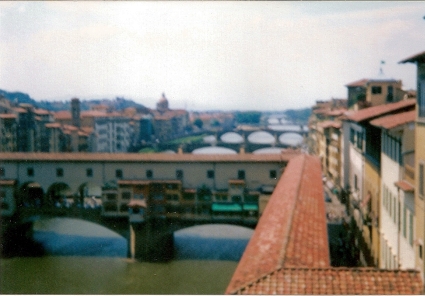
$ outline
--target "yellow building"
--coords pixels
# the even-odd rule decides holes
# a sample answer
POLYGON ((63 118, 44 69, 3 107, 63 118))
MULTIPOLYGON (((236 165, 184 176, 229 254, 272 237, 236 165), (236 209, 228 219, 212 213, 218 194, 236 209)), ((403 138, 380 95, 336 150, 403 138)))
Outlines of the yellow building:
POLYGON ((425 52, 423 52, 405 59, 400 63, 415 63, 417 66, 417 109, 416 107, 417 113, 415 131, 415 172, 414 176, 415 184, 415 236, 415 267, 421 271, 423 278, 425 269, 424 252, 425 228, 425 207, 424 203, 425 193, 425 117, 425 52))
POLYGON ((386 78, 382 76, 375 79, 363 79, 347 84, 346 86, 348 90, 348 108, 350 109, 359 110, 365 108, 399 101, 403 99, 406 94, 406 92, 401 89, 402 85, 401 80, 390 79, 386 78))
POLYGON ((370 251, 370 262, 373 262, 374 266, 379 266, 379 260, 380 248, 379 239, 380 239, 379 228, 380 195, 380 185, 381 183, 380 168, 366 158, 365 165, 364 182, 366 197, 361 204, 363 219, 364 222, 363 227, 363 238, 367 247, 370 251))

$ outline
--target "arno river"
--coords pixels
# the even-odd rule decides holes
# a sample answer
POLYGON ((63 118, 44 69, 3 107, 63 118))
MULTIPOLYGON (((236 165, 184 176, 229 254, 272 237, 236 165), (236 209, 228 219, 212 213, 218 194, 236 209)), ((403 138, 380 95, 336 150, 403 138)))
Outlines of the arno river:
POLYGON ((94 224, 68 219, 58 218, 50 220, 35 222, 34 227, 34 237, 43 244, 49 255, 41 257, 29 258, 18 257, 0 260, 0 293, 5 294, 159 294, 223 294, 251 235, 253 230, 241 227, 228 225, 210 225, 198 226, 181 230, 175 233, 175 245, 176 259, 167 263, 132 262, 126 258, 127 244, 125 239, 94 224))

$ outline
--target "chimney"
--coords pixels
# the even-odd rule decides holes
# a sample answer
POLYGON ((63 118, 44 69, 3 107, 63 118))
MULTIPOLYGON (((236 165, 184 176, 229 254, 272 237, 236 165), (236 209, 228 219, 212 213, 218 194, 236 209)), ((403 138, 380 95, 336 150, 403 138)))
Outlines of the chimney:
POLYGON ((71 103, 72 124, 72 125, 77 127, 80 128, 80 102, 78 98, 72 98, 71 103))

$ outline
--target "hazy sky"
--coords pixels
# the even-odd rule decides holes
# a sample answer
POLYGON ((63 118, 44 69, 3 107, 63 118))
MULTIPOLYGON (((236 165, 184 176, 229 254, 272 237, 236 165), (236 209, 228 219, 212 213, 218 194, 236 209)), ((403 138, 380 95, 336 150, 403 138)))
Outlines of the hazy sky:
POLYGON ((317 99, 345 98, 347 94, 346 84, 364 78, 373 78, 378 75, 381 60, 385 61, 384 72, 387 77, 401 79, 405 89, 416 89, 416 69, 414 65, 397 64, 400 60, 425 50, 425 2, 181 2, 102 2, 61 2, 42 1, 38 2, 0 2, 0 89, 25 92, 37 100, 61 100, 76 97, 83 99, 123 96, 153 108, 163 92, 168 96, 171 108, 186 108, 190 110, 223 109, 262 110, 279 110, 312 106, 317 99))

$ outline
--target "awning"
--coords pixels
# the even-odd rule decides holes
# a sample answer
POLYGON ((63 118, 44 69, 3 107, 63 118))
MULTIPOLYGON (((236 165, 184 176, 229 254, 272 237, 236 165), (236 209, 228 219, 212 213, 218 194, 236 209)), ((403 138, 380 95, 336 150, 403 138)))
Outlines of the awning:
POLYGON ((258 205, 254 204, 246 204, 242 206, 244 211, 258 211, 258 205))
POLYGON ((242 211, 242 207, 238 204, 225 204, 213 203, 212 207, 212 211, 229 212, 240 212, 242 211))

